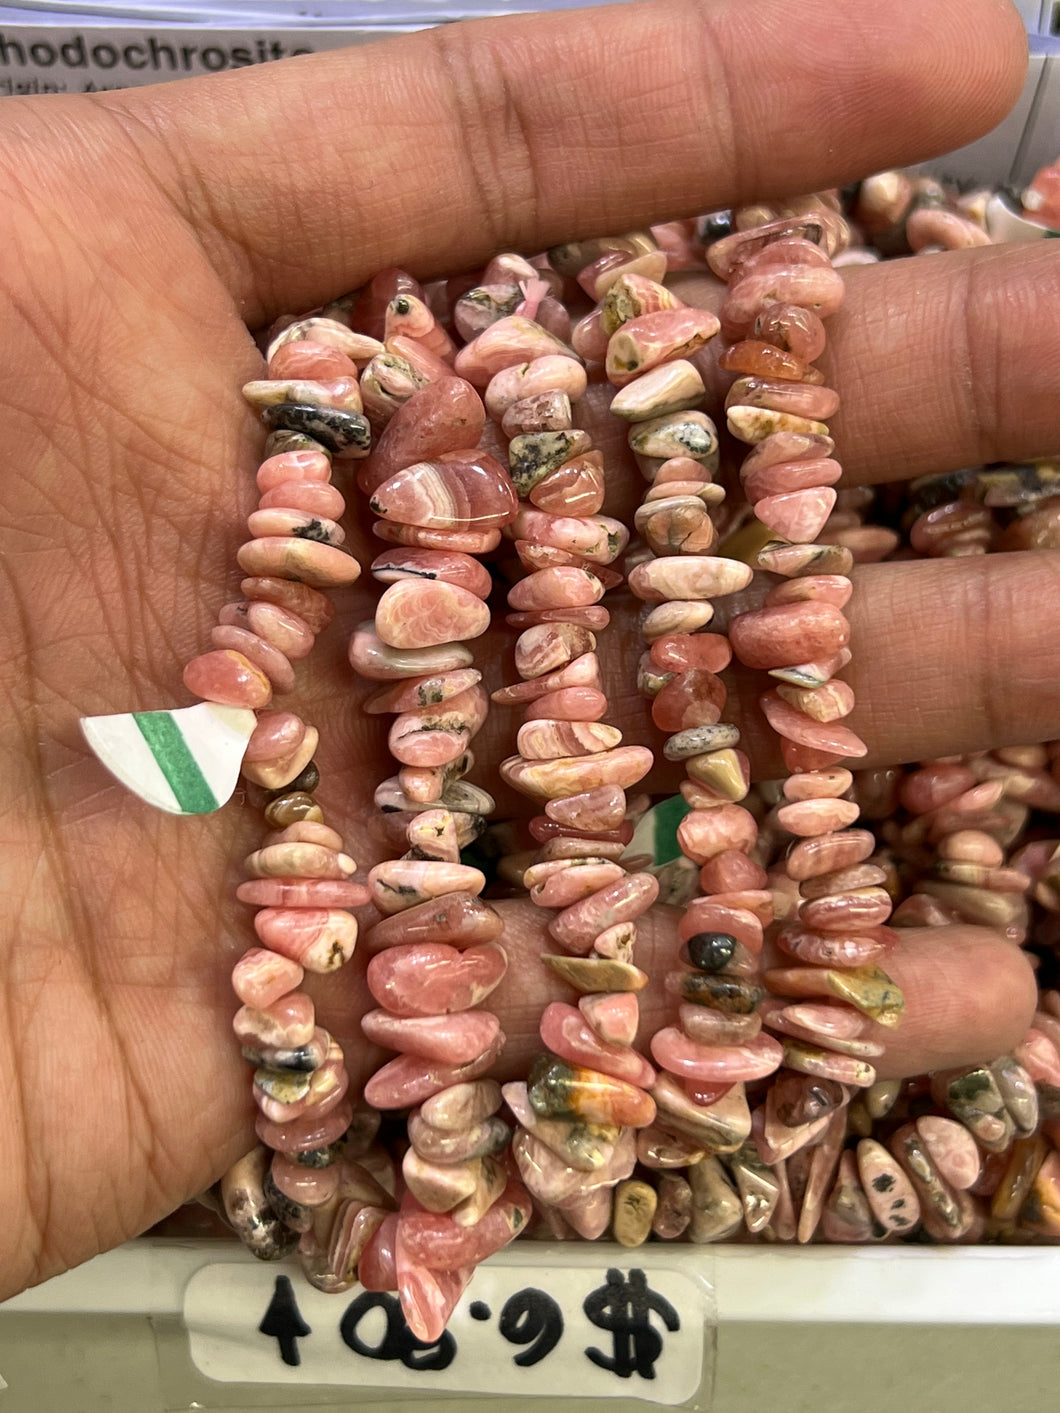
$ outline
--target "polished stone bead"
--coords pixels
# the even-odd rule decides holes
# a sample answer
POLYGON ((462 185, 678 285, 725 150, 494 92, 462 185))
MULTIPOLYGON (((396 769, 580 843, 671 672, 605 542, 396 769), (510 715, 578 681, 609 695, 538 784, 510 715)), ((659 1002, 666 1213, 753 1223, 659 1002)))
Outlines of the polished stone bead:
POLYGON ((303 433, 320 443, 339 457, 366 457, 370 448, 371 429, 368 419, 357 411, 349 411, 303 402, 284 402, 264 407, 261 412, 262 420, 270 429, 282 429, 303 433))
POLYGON ((451 1065, 411 1055, 401 1055, 384 1065, 372 1076, 364 1090, 364 1097, 367 1103, 378 1109, 403 1109, 425 1101, 433 1096, 469 1080, 480 1078, 493 1066, 501 1047, 499 1042, 474 1060, 460 1065, 451 1065))
POLYGON ((303 969, 297 962, 263 948, 251 948, 241 957, 233 969, 232 984, 237 996, 244 1005, 253 1009, 263 1009, 296 989, 302 983, 303 969))
POLYGON ((584 994, 603 992, 634 992, 642 990, 648 983, 647 974, 630 963, 610 958, 566 956, 561 954, 542 954, 541 959, 555 974, 584 994))
POLYGON ((703 380, 695 366, 686 360, 673 360, 660 365, 619 390, 611 402, 611 413, 629 422, 640 422, 672 412, 684 410, 697 406, 705 395, 703 380))
POLYGON ((508 525, 517 513, 518 502, 510 480, 499 463, 486 452, 454 451, 404 468, 374 490, 370 503, 371 509, 386 520, 444 530, 489 529, 508 525))
POLYGON ((694 1244, 704 1244, 722 1240, 735 1232, 743 1221, 743 1207, 739 1196, 728 1179, 719 1160, 714 1157, 709 1157, 687 1169, 687 1179, 691 1189, 691 1220, 687 1235, 694 1244))
POLYGON ((729 934, 717 932, 700 932, 689 938, 686 944, 692 965, 704 973, 716 973, 722 971, 732 959, 735 953, 737 944, 735 938, 729 934))
POLYGON ((440 582, 404 581, 392 585, 385 591, 376 608, 375 631, 383 642, 397 649, 422 649, 480 636, 490 624, 489 608, 475 595, 457 586, 440 582))
POLYGON ((298 1243, 298 1234, 287 1227, 269 1205, 264 1188, 271 1156, 266 1148, 258 1146, 226 1172, 221 1183, 221 1197, 227 1219, 242 1241, 260 1260, 278 1260, 290 1254, 298 1243))
POLYGON ((379 952, 368 965, 367 979, 369 988, 380 1005, 396 1016, 427 1016, 462 1011, 477 1005, 489 995, 503 977, 508 962, 503 949, 491 944, 470 947, 463 951, 438 943, 421 943, 379 952))
POLYGON ((585 394, 587 382, 586 372, 581 363, 568 353, 564 355, 547 355, 510 366, 495 374, 486 388, 485 403, 492 417, 500 421, 507 411, 516 403, 539 394, 557 392, 564 394, 574 404, 585 394))
POLYGON ((615 1189, 612 1222, 614 1238, 622 1247, 633 1248, 642 1245, 650 1235, 657 1206, 657 1195, 655 1189, 641 1179, 631 1179, 619 1183, 615 1189))
POLYGON ((580 1120, 542 1118, 530 1104, 526 1083, 518 1082, 503 1085, 504 1097, 518 1123, 554 1154, 579 1172, 598 1172, 611 1162, 620 1132, 618 1124, 595 1124, 580 1120))
POLYGON ((927 1153, 943 1180, 955 1189, 966 1190, 972 1187, 979 1178, 982 1165, 979 1150, 969 1130, 954 1120, 936 1115, 924 1115, 916 1121, 917 1131, 927 1153))
POLYGON ((629 1047, 603 1041, 594 1033, 579 1009, 560 1002, 554 1002, 545 1008, 540 1021, 541 1040, 553 1053, 570 1065, 589 1068, 642 1088, 649 1088, 655 1081, 655 1072, 649 1063, 629 1047))
POLYGON ((428 1098, 421 1106, 420 1117, 432 1127, 450 1132, 464 1131, 488 1118, 500 1108, 502 1098, 501 1087, 493 1079, 478 1079, 468 1082, 458 1083, 428 1098))
POLYGON ((764 994, 762 987, 733 977, 721 977, 693 971, 672 974, 677 978, 674 990, 686 1001, 731 1015, 746 1016, 755 1011, 764 994))
POLYGON ((353 954, 358 932, 357 920, 349 913, 339 909, 300 909, 262 908, 255 916, 254 923, 256 932, 266 946, 290 958, 310 972, 323 974, 341 967, 353 954))
POLYGON ((807 602, 758 610, 737 616, 729 627, 734 652, 745 666, 762 669, 782 667, 829 655, 846 646, 849 640, 849 624, 838 608, 823 602, 807 602))
POLYGON ((624 789, 642 779, 653 763, 651 750, 638 746, 622 746, 586 756, 561 757, 546 761, 527 761, 518 756, 509 758, 501 764, 501 777, 517 789, 535 799, 553 800, 612 784, 624 789))
POLYGON ((637 565, 629 576, 630 589, 640 598, 650 601, 710 599, 736 592, 746 587, 753 576, 750 567, 737 561, 707 556, 693 556, 680 558, 650 560, 637 565))
POLYGON ((631 450, 637 458, 643 458, 642 469, 647 466, 646 474, 651 480, 652 462, 676 457, 691 458, 709 472, 717 471, 719 461, 718 438, 715 423, 705 414, 695 410, 669 413, 633 424, 626 436, 631 450))
POLYGON ((766 982, 777 994, 797 996, 833 996, 855 1007, 880 1025, 892 1028, 900 1023, 905 1004, 903 994, 886 973, 876 966, 862 966, 843 969, 774 969, 766 973, 766 982))
POLYGON ((609 1123, 639 1127, 651 1122, 655 1115, 655 1105, 649 1095, 632 1084, 587 1068, 569 1065, 548 1055, 538 1057, 530 1069, 528 1095, 535 1112, 543 1118, 582 1119, 594 1123, 609 1123))
POLYGON ((639 315, 623 323, 609 339, 605 364, 608 377, 616 386, 623 387, 650 369, 676 358, 682 358, 699 348, 718 332, 719 324, 717 317, 706 311, 684 307, 673 309, 665 309, 639 315))
POLYGON ((802 840, 793 848, 786 861, 786 866, 789 877, 799 881, 860 863, 871 856, 877 848, 875 836, 868 830, 848 829, 802 840))

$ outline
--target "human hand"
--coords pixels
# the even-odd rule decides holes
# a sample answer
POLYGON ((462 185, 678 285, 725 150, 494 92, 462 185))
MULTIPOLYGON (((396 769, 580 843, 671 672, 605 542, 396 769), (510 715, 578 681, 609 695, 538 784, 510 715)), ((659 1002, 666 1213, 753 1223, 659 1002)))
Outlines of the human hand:
MULTIPOLYGON (((0 529, 8 589, 0 672, 10 708, 2 724, 8 915, 0 958, 4 1002, 0 1294, 8 1294, 134 1235, 213 1180, 253 1142, 247 1076, 230 1033, 229 966, 251 939, 248 914, 233 901, 239 859, 257 845, 258 820, 234 806, 206 820, 155 815, 106 779, 79 739, 77 717, 174 704, 181 665, 205 644, 213 617, 230 592, 263 434, 238 394, 261 366, 247 328, 323 303, 394 263, 425 277, 481 263, 493 253, 829 185, 956 147, 997 122, 1019 90, 1025 44, 1015 13, 996 0, 801 5, 796 23, 778 0, 662 1, 583 13, 460 26, 240 74, 90 98, 11 100, 0 110, 4 188, 0 378, 11 461, 0 485, 0 529)), ((852 484, 1052 451, 1060 444, 1056 252, 1049 243, 851 272, 825 369, 846 400, 833 428, 852 484)), ((1046 552, 987 561, 874 566, 860 571, 852 611, 859 729, 881 763, 1060 736, 1057 647, 1040 628, 1060 562, 1046 552)), ((1019 1036, 1033 1008, 1033 980, 1021 955, 988 934, 964 928, 905 936, 892 968, 909 999, 908 1021, 889 1046, 889 1073, 910 1073, 999 1053, 1019 1036)), ((295 703, 321 730, 322 799, 363 866, 380 853, 366 826, 372 788, 389 770, 379 718, 362 718, 345 654, 345 631, 371 612, 367 574, 302 672, 295 703)), ((510 978, 493 997, 511 1040, 503 1062, 514 1074, 529 1055, 548 984, 533 961, 542 933, 530 907, 509 907, 510 978)), ((368 1003, 356 958, 321 1006, 360 1083, 379 1057, 357 1038, 356 1019, 368 1003)), ((619 677, 631 654, 604 648, 616 720, 633 740, 655 739, 632 683, 619 677)), ((515 726, 496 712, 478 772, 487 784, 515 726)), ((748 707, 746 733, 759 774, 776 774, 776 762, 748 707)), ((613 504, 630 511, 631 484, 612 436, 613 504)), ((642 927, 644 966, 673 932, 663 915, 642 927)), ((361 521, 349 544, 363 562, 374 544, 361 521)), ((664 1000, 645 1006, 645 1033, 661 1020, 664 1000)))

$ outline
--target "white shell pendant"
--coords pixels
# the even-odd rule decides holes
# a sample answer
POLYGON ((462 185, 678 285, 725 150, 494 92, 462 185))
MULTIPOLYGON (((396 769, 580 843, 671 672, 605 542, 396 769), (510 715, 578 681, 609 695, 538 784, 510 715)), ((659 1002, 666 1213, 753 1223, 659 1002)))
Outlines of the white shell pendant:
POLYGON ((203 702, 183 709, 119 714, 80 719, 83 735, 100 762, 127 788, 154 807, 174 814, 203 814, 213 812, 226 803, 234 791, 246 747, 257 720, 251 709, 203 702))

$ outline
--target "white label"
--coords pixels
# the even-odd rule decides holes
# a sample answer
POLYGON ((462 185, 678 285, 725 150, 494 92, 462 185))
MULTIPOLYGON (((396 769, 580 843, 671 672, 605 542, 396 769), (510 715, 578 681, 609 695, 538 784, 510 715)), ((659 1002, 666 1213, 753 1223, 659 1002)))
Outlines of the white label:
POLYGON ((293 1267, 219 1263, 197 1270, 186 1288, 184 1308, 192 1361, 204 1376, 222 1382, 356 1386, 371 1388, 541 1396, 634 1398, 672 1406, 692 1400, 703 1384, 706 1335, 715 1307, 709 1285, 691 1275, 622 1250, 622 1264, 607 1265, 615 1250, 573 1255, 551 1249, 545 1262, 498 1258, 480 1267, 439 1342, 428 1347, 415 1339, 404 1322, 396 1295, 354 1290, 331 1297, 314 1290, 293 1267))
POLYGON ((181 28, 56 27, 0 26, 0 96, 96 92, 244 68, 369 40, 390 31, 382 28, 240 30, 181 28))

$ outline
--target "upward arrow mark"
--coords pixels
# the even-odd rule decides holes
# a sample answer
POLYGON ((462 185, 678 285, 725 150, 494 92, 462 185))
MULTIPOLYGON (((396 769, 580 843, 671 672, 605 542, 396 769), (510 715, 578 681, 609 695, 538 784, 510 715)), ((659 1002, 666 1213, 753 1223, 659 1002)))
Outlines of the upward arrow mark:
POLYGON ((285 1364, 292 1366, 300 1366, 301 1358, 296 1339, 312 1334, 311 1328, 303 1319, 297 1305, 290 1279, 285 1275, 278 1275, 275 1281, 274 1294, 258 1328, 263 1335, 277 1338, 280 1356, 285 1364))

